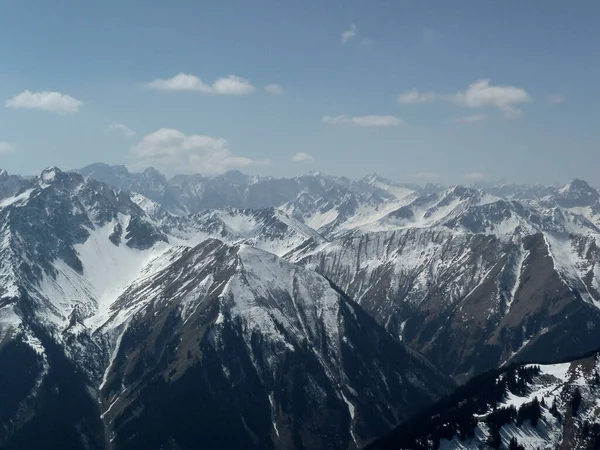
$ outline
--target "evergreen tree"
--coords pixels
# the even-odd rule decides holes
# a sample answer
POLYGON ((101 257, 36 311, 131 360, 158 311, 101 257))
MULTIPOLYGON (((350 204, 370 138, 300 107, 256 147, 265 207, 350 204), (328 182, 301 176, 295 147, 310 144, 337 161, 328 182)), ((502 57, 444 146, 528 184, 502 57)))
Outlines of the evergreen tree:
POLYGON ((514 437, 512 438, 511 439, 509 445, 509 450, 524 450, 524 447, 518 443, 517 439, 514 437))
POLYGON ((560 420, 561 419, 561 415, 556 404, 556 400, 554 399, 551 407, 549 410, 550 413, 556 418, 560 420))
POLYGON ((571 403, 572 415, 576 416, 581 403, 582 398, 581 393, 578 387, 576 387, 574 391, 573 395, 571 399, 571 403))

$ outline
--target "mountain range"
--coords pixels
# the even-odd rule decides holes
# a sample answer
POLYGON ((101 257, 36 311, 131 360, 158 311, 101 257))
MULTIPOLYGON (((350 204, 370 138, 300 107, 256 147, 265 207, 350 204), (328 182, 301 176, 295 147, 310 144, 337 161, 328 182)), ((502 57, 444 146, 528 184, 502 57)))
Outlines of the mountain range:
MULTIPOLYGON (((447 399, 478 398, 477 390, 486 381, 528 370, 527 384, 512 392, 509 385, 492 401, 469 412, 477 424, 484 423, 489 411, 504 407, 505 398, 529 396, 518 405, 530 402, 531 393, 551 385, 560 417, 541 415, 553 448, 566 442, 591 442, 593 435, 583 435, 565 412, 575 375, 567 379, 563 363, 600 348, 600 195, 582 179, 561 186, 529 186, 504 183, 453 187, 397 183, 372 174, 356 182, 315 172, 294 179, 248 176, 234 171, 213 178, 189 174, 167 178, 154 169, 132 173, 122 166, 94 164, 72 173, 51 167, 32 179, 0 173, 0 448, 192 449, 192 448, 359 449, 413 417, 422 417, 441 401, 448 412, 457 408, 447 399)), ((458 438, 444 430, 448 448, 478 448, 492 441, 488 425, 474 425, 458 438)), ((594 361, 572 363, 569 374, 586 367, 585 392, 581 391, 585 409, 600 399, 589 380, 595 379, 594 361)), ((521 432, 503 432, 512 426, 508 421, 499 428, 503 445, 540 446, 546 435, 527 440, 521 432)), ((439 430, 419 430, 423 435, 392 434, 426 445, 439 441, 439 430)), ((586 413, 585 423, 594 428, 593 413, 586 413)))

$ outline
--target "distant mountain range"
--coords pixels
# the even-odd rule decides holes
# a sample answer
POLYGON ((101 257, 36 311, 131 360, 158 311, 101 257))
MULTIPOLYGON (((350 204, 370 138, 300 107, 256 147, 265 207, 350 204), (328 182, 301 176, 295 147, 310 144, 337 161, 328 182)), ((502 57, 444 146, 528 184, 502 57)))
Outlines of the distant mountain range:
MULTIPOLYGON (((550 385, 571 392, 572 380, 558 377, 564 384, 543 375, 556 372, 554 364, 600 348, 600 194, 581 179, 559 186, 496 185, 452 186, 400 184, 372 174, 358 181, 316 173, 293 178, 252 177, 233 171, 213 178, 184 174, 168 179, 154 169, 132 174, 123 166, 95 164, 71 173, 52 167, 31 179, 0 173, 0 448, 184 449, 205 448, 308 449, 361 448, 455 390, 457 384, 479 379, 480 374, 534 361, 551 365, 529 374, 521 397, 550 385)), ((423 444, 445 435, 447 448, 478 448, 492 437, 483 417, 493 405, 479 406, 468 421, 475 435, 461 424, 457 436, 427 428, 402 437, 423 444)), ((562 419, 540 416, 555 445, 568 443, 567 392, 557 404, 562 419)), ((539 446, 544 435, 527 440, 507 423, 499 428, 504 444, 539 446)), ((582 399, 586 408, 600 397, 591 384, 582 399)), ((514 394, 510 385, 498 395, 497 406, 514 394)), ((576 432, 578 442, 591 442, 592 437, 576 432)), ((588 377, 596 377, 588 362, 588 377)), ((587 427, 595 424, 590 412, 587 427)))

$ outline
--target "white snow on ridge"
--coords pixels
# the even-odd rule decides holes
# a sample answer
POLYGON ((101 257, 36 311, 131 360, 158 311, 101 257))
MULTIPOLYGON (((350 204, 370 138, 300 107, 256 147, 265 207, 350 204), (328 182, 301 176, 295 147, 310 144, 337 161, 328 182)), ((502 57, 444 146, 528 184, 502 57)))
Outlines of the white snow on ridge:
POLYGON ((168 244, 160 243, 150 250, 142 251, 128 247, 124 241, 117 245, 111 242, 109 237, 118 223, 125 230, 129 217, 120 215, 118 221, 112 221, 104 226, 89 231, 90 237, 82 244, 75 245, 75 249, 83 266, 83 274, 78 273, 60 259, 53 264, 57 272, 55 279, 45 275, 39 286, 39 295, 48 299, 58 317, 51 317, 50 321, 64 325, 76 306, 85 319, 85 324, 93 329, 101 325, 108 315, 108 311, 113 303, 130 285, 139 276, 146 265, 169 248, 168 244))
POLYGON ((229 243, 246 243, 274 254, 281 256, 298 246, 308 239, 312 238, 318 241, 324 240, 314 229, 290 217, 286 213, 276 209, 251 211, 239 210, 232 208, 216 209, 194 216, 189 232, 181 233, 177 244, 194 246, 210 237, 214 237, 229 243), (282 224, 286 228, 281 228, 282 224))
POLYGON ((7 336, 11 336, 17 333, 21 324, 21 319, 16 313, 13 305, 8 305, 0 308, 0 342, 3 342, 7 336))
POLYGON ((563 390, 569 383, 573 383, 583 385, 583 375, 578 371, 579 367, 571 363, 559 363, 561 364, 539 365, 540 372, 529 385, 526 395, 520 396, 508 392, 503 402, 502 402, 484 414, 475 416, 477 423, 475 430, 475 438, 462 441, 455 435, 452 440, 441 440, 440 449, 452 450, 482 448, 490 436, 490 431, 485 421, 486 416, 499 408, 514 407, 518 410, 522 405, 532 402, 536 397, 540 403, 543 399, 546 406, 541 409, 542 416, 534 428, 527 419, 519 428, 515 423, 504 424, 500 430, 500 434, 504 447, 507 448, 512 438, 516 439, 518 443, 528 450, 533 450, 541 448, 555 448, 562 442, 562 423, 550 413, 549 408, 553 403, 562 404, 564 395, 563 390))
POLYGON ((333 208, 325 212, 318 211, 307 219, 306 222, 310 227, 316 230, 320 230, 333 222, 338 218, 339 214, 337 209, 333 208))
MULTIPOLYGON (((573 242, 571 236, 566 234, 550 233, 544 233, 544 237, 549 253, 552 258, 555 269, 561 276, 566 285, 572 287, 576 287, 580 294, 587 302, 600 308, 600 299, 597 299, 589 289, 587 284, 582 279, 584 275, 580 269, 587 266, 587 262, 578 255, 573 246, 573 242)), ((596 289, 600 288, 599 283, 599 279, 596 274, 600 271, 596 262, 594 269, 596 275, 593 280, 596 289)))
POLYGON ((294 349, 279 330, 279 325, 299 340, 303 337, 315 339, 319 336, 319 330, 315 327, 324 326, 325 335, 332 349, 339 348, 339 330, 338 326, 339 296, 321 276, 311 271, 297 267, 271 254, 252 247, 243 245, 238 252, 240 264, 236 273, 228 282, 223 292, 223 297, 233 316, 240 317, 247 325, 249 346, 252 330, 260 330, 261 335, 269 335, 273 342, 279 341, 290 350, 294 349), (283 294, 285 299, 286 292, 290 301, 281 302, 274 294, 283 294))
POLYGON ((136 193, 132 193, 130 197, 132 201, 148 214, 151 218, 155 218, 157 213, 169 215, 173 214, 163 209, 159 204, 140 194, 136 193))
POLYGON ((26 202, 30 197, 34 189, 28 189, 19 194, 15 196, 6 198, 0 201, 0 209, 5 208, 12 205, 18 206, 21 204, 26 202))
POLYGON ((565 383, 569 380, 568 373, 572 363, 558 363, 560 364, 540 365, 541 373, 545 374, 550 375, 561 381, 565 383))
POLYGON ((514 284, 510 292, 510 296, 507 301, 506 308, 506 314, 509 311, 512 304, 515 299, 516 295, 521 283, 521 275, 523 271, 524 265, 526 259, 529 255, 530 251, 529 250, 525 250, 523 245, 521 242, 519 250, 519 257, 516 268, 515 273, 516 275, 514 284))
POLYGON ((369 231, 378 226, 374 225, 390 213, 405 205, 407 203, 400 201, 396 202, 388 202, 376 207, 368 205, 361 204, 356 212, 347 220, 342 223, 339 228, 341 232, 348 230, 359 229, 368 230, 369 231))
POLYGON ((400 200, 404 199, 415 194, 415 190, 408 188, 384 183, 380 180, 376 180, 371 183, 372 186, 384 190, 400 200))

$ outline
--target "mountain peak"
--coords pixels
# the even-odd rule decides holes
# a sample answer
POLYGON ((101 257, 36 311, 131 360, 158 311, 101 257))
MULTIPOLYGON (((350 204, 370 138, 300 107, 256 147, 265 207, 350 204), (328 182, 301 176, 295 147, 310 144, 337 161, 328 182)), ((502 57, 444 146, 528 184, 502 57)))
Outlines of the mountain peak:
POLYGON ((360 180, 362 182, 366 184, 372 185, 373 184, 379 182, 389 183, 389 180, 385 179, 374 172, 368 174, 360 180))
POLYGON ((160 172, 155 168, 151 166, 149 166, 142 172, 145 174, 160 174, 160 172))
POLYGON ((589 206, 600 201, 600 194, 585 181, 581 179, 575 178, 558 190, 558 194, 559 204, 564 207, 583 206, 589 206))
POLYGON ((60 176, 64 173, 62 170, 55 166, 51 166, 43 170, 40 175, 40 180, 46 183, 51 183, 56 180, 56 178, 60 176))
POLYGON ((559 191, 560 192, 586 191, 593 190, 589 184, 584 180, 578 178, 574 178, 562 187, 559 191))

